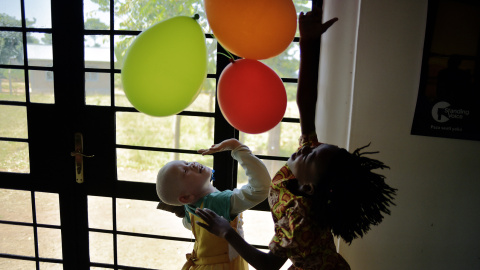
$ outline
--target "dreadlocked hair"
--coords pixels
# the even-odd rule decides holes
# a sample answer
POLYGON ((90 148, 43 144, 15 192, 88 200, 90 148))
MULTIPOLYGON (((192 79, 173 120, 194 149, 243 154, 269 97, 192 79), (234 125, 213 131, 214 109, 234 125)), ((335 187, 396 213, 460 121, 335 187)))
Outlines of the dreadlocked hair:
POLYGON ((366 157, 365 155, 374 154, 379 152, 360 152, 371 144, 369 144, 350 153, 344 149, 340 149, 332 159, 322 181, 316 185, 316 189, 319 194, 313 197, 313 213, 319 226, 331 229, 334 235, 343 239, 349 244, 355 239, 364 235, 371 229, 371 225, 377 225, 381 223, 385 214, 390 215, 389 207, 396 204, 392 201, 396 193, 396 189, 391 187, 384 182, 385 177, 371 171, 377 169, 390 169, 383 162, 366 157))

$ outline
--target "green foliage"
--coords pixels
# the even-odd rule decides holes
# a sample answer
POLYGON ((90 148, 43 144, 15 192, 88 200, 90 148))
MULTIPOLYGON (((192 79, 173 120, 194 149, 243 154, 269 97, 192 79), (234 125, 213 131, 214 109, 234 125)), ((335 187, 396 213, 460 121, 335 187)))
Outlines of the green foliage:
POLYGON ((45 34, 43 38, 41 39, 41 43, 44 44, 50 45, 54 44, 52 42, 52 35, 50 34, 45 34))
MULTIPOLYGON (((120 1, 116 1, 114 9, 115 15, 123 20, 120 25, 120 29, 138 30, 142 31, 154 24, 168 18, 181 15, 192 16, 197 12, 196 8, 200 6, 199 1, 191 0, 184 1, 170 0, 122 0, 120 1)), ((92 0, 93 3, 98 3, 100 11, 110 12, 110 1, 106 0, 92 0)), ((204 14, 200 14, 201 17, 204 14)))
MULTIPOLYGON (((23 63, 23 38, 21 32, 7 31, 0 31, 0 64, 23 63)), ((0 13, 0 27, 21 27, 21 21, 12 16, 8 15, 4 13, 0 13)), ((28 34, 27 38, 27 42, 32 43, 38 43, 38 40, 34 37, 28 34)), ((26 19, 26 27, 33 25, 36 21, 36 19, 30 20, 26 19)))
POLYGON ((4 88, 8 89, 8 79, 10 79, 12 83, 12 87, 19 90, 24 91, 25 87, 24 80, 24 72, 23 70, 13 69, 4 69, 0 68, 0 79, 6 79, 3 81, 4 80, 1 81, 2 85, 0 88, 1 90, 3 86, 4 88), (7 86, 3 85, 7 83, 7 86))
MULTIPOLYGON (((0 26, 9 27, 21 27, 22 25, 21 20, 17 19, 16 18, 5 13, 0 13, 0 26)), ((36 23, 36 19, 34 17, 33 20, 26 19, 26 27, 29 27, 35 24, 36 23)))
POLYGON ((102 22, 97 18, 89 18, 85 21, 84 26, 84 28, 87 29, 104 30, 108 30, 109 28, 109 26, 102 22))
POLYGON ((9 64, 23 61, 23 49, 22 34, 19 32, 14 32, 0 31, 0 64, 9 64))

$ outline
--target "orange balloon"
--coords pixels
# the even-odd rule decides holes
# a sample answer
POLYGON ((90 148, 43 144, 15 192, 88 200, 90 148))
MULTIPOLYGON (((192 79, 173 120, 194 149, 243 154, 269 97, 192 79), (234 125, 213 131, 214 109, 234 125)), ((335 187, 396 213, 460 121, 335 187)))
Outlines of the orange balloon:
POLYGON ((223 70, 218 82, 217 97, 222 114, 231 125, 242 132, 253 134, 263 133, 275 127, 282 119, 286 111, 287 97, 284 85, 281 79, 274 71, 264 64, 256 60, 248 59, 240 59, 231 63, 223 70))
POLYGON ((283 52, 293 40, 296 32, 297 22, 297 14, 292 0, 204 0, 205 8, 207 19, 215 37, 222 46, 229 51, 240 57, 259 60, 273 57, 283 52))

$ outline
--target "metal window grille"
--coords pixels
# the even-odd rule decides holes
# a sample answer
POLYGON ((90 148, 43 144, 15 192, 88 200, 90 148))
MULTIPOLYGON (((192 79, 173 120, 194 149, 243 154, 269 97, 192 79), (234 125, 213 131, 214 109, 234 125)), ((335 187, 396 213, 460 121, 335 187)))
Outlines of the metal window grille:
MULTIPOLYGON (((138 145, 117 142, 116 133, 118 115, 126 113, 139 114, 133 107, 123 105, 117 99, 116 86, 121 70, 116 64, 115 40, 121 36, 134 36, 140 34, 140 30, 120 30, 115 28, 115 12, 109 12, 109 30, 84 29, 83 1, 45 0, 50 3, 52 27, 30 27, 31 20, 26 17, 26 5, 33 4, 27 0, 18 0, 20 11, 19 25, 0 24, 3 41, 15 40, 20 53, 0 63, 0 71, 23 73, 24 93, 17 98, 7 98, 2 89, 0 100, 0 111, 5 112, 13 108, 22 111, 27 116, 20 121, 26 123, 26 134, 20 135, 0 132, 0 146, 7 144, 19 144, 24 147, 24 166, 19 168, 0 167, 0 194, 3 205, 31 213, 30 217, 17 219, 14 213, 6 217, 0 216, 0 226, 16 232, 19 227, 28 231, 28 253, 0 249, 0 263, 21 266, 27 269, 42 269, 47 266, 56 269, 88 269, 92 267, 111 269, 154 269, 148 267, 129 265, 124 260, 119 249, 119 242, 128 237, 186 243, 192 243, 192 237, 188 237, 124 230, 118 220, 119 207, 130 200, 149 203, 158 201, 152 181, 130 181, 120 177, 117 170, 119 151, 144 151, 158 153, 173 153, 175 158, 181 155, 195 155, 197 150, 173 146, 138 145), (109 43, 107 65, 87 63, 85 40, 92 36, 105 38, 109 43), (85 183, 75 183, 74 157, 70 155, 74 150, 74 136, 77 132, 84 135, 84 155, 95 154, 93 159, 83 158, 85 183), (46 58, 33 60, 34 48, 27 42, 32 34, 41 34, 52 39, 50 56, 46 53, 42 53, 46 58), (92 236, 106 236, 110 239, 112 260, 104 261, 91 252, 92 236), (111 223, 107 226, 92 225, 91 208, 95 199, 101 200, 109 209, 107 214, 111 216, 111 223), (42 196, 48 197, 55 205, 59 221, 44 220, 41 216, 42 196), (59 241, 60 250, 53 254, 43 249, 42 242, 59 241), (44 78, 50 78, 53 83, 50 91, 48 84, 41 87, 34 83, 37 73, 42 73, 44 78), (106 78, 109 87, 89 85, 93 74, 96 79, 106 78), (109 97, 97 103, 89 101, 89 96, 101 93, 109 97), (36 93, 50 93, 50 98, 38 99, 36 93), (18 203, 24 205, 18 209, 18 203)), ((185 110, 177 117, 191 117, 195 119, 211 119, 214 124, 214 143, 233 137, 244 141, 243 134, 231 127, 223 117, 216 101, 214 111, 208 112, 185 110)), ((236 188, 237 184, 237 163, 223 154, 213 158, 213 168, 222 168, 216 178, 232 180, 215 183, 219 190, 236 188)), ((219 55, 216 62, 216 72, 207 74, 207 78, 217 81, 222 71, 230 61, 219 55)), ((287 158, 285 154, 272 155, 261 152, 258 156, 261 160, 285 162, 287 158)), ((285 117, 281 123, 298 123, 298 117, 285 117)), ((293 76, 281 78, 285 83, 295 84, 298 80, 293 76)), ((109 11, 115 11, 117 1, 109 0, 109 11)), ((258 206, 256 210, 269 211, 265 202, 258 206)), ((222 46, 217 43, 217 52, 226 53, 222 46)), ((0 161, 11 161, 17 158, 13 156, 0 161)), ((207 40, 212 41, 213 35, 206 33, 207 40)), ((21 238, 17 244, 22 245, 26 240, 21 238)), ((0 121, 7 122, 13 120, 7 117, 0 121)), ((256 247, 267 248, 263 244, 256 247)), ((184 254, 174 255, 183 258, 184 254)), ((299 42, 295 37, 293 44, 299 42)))

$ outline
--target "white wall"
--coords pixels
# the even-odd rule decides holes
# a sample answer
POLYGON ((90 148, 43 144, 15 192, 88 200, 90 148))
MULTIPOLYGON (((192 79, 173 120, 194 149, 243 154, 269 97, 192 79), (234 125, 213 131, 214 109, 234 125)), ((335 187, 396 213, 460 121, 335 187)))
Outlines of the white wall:
POLYGON ((340 250, 354 270, 367 270, 458 269, 480 269, 480 181, 480 142, 410 135, 419 81, 428 0, 362 0, 360 8, 352 109, 352 119, 349 144, 352 149, 372 141, 371 149, 382 151, 376 156, 390 166, 391 170, 385 172, 388 183, 398 189, 397 206, 392 209, 392 215, 386 217, 383 223, 376 227, 362 239, 354 241, 351 246, 341 245, 340 250))

